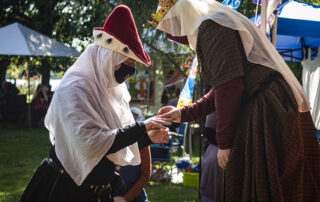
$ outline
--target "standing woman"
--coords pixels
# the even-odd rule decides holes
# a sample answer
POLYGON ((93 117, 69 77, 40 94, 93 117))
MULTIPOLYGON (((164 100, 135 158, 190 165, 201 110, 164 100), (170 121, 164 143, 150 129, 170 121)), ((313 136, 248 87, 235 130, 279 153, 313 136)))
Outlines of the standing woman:
POLYGON ((121 166, 140 164, 140 158, 138 144, 147 146, 152 142, 165 142, 169 140, 168 130, 164 129, 162 125, 167 123, 161 119, 151 118, 141 123, 135 122, 129 107, 130 95, 124 82, 135 70, 136 60, 147 65, 151 63, 147 54, 143 49, 130 9, 125 6, 117 6, 107 19, 103 28, 95 28, 93 32, 94 38, 94 44, 89 45, 73 65, 69 68, 54 95, 45 119, 45 125, 49 131, 51 139, 54 145, 51 150, 48 158, 43 161, 29 183, 22 196, 20 201, 36 202, 40 201, 65 202, 75 201, 80 202, 113 201, 113 196, 118 195, 122 182, 118 175, 114 172, 116 167, 121 166))
POLYGON ((217 157, 218 149, 216 138, 216 114, 217 113, 213 112, 206 117, 205 127, 203 132, 204 138, 204 154, 201 160, 201 177, 199 187, 200 192, 201 196, 201 202, 223 202, 224 186, 224 180, 223 169, 219 166, 217 157))
POLYGON ((317 142, 314 128, 310 114, 310 107, 304 91, 292 72, 265 35, 246 17, 230 8, 212 0, 161 0, 157 12, 150 23, 158 29, 168 33, 168 37, 180 43, 188 44, 197 53, 200 65, 201 78, 207 83, 213 87, 209 93, 195 103, 180 110, 172 107, 165 107, 160 110, 159 114, 166 113, 162 117, 171 118, 176 122, 186 122, 198 119, 214 111, 217 117, 216 138, 219 149, 217 154, 219 164, 225 171, 225 202, 244 201, 288 201, 292 202, 309 201, 320 201, 320 146, 317 142))

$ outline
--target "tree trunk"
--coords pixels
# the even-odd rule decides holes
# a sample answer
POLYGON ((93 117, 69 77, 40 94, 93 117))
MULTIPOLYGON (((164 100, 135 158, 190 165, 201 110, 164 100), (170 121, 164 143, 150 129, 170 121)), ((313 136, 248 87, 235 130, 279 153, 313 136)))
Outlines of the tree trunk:
POLYGON ((49 86, 50 78, 50 69, 51 69, 50 67, 49 58, 44 58, 42 59, 42 63, 41 67, 40 72, 42 76, 41 84, 44 85, 45 85, 49 86))
POLYGON ((0 56, 0 85, 2 85, 2 84, 5 80, 5 78, 8 66, 10 63, 10 57, 6 56, 2 56, 1 58, 0 56))

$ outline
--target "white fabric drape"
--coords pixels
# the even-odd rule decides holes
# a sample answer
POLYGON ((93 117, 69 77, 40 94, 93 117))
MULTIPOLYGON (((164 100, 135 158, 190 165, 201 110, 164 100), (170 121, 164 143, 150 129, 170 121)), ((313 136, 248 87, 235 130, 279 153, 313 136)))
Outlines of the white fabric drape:
POLYGON ((195 50, 199 25, 205 20, 210 19, 223 26, 239 31, 247 58, 250 62, 263 65, 273 69, 281 73, 289 85, 294 95, 298 105, 298 111, 303 112, 310 111, 309 101, 302 87, 294 75, 271 43, 256 25, 245 16, 234 10, 214 0, 179 0, 166 14, 157 27, 157 29, 164 31, 174 36, 187 36, 192 49, 195 50))
POLYGON ((311 59, 311 49, 309 49, 308 54, 309 52, 308 58, 305 59, 301 62, 303 67, 302 78, 303 83, 303 87, 310 101, 311 107, 311 111, 312 118, 316 128, 320 131, 320 47, 318 50, 318 55, 316 59, 312 60, 311 59))
MULTIPOLYGON (((65 169, 77 185, 81 185, 84 180, 91 171, 108 151, 113 143, 116 134, 117 128, 122 128, 127 125, 134 123, 134 119, 131 113, 129 106, 130 96, 125 83, 119 85, 115 80, 114 75, 114 67, 127 59, 127 57, 113 51, 94 45, 89 45, 73 65, 69 68, 55 92, 51 103, 45 118, 45 125, 49 131, 50 135, 50 139, 54 141, 57 157, 65 169)), ((137 142, 113 154, 107 155, 108 158, 117 165, 136 165, 140 164, 140 154, 138 149, 137 142)))

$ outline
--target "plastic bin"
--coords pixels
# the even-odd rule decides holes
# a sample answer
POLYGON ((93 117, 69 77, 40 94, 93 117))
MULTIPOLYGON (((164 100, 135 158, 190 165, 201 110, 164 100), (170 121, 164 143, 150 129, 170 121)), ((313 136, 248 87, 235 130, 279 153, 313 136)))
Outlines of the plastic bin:
POLYGON ((193 173, 187 172, 183 172, 183 185, 189 187, 199 187, 199 173, 193 173))

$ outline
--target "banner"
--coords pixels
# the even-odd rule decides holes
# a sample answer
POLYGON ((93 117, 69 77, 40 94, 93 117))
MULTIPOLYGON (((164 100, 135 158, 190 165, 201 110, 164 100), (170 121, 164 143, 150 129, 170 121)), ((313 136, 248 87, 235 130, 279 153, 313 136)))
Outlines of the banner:
POLYGON ((183 108, 183 107, 191 104, 193 96, 195 84, 197 72, 198 61, 197 56, 195 56, 192 63, 190 72, 184 87, 181 92, 180 95, 177 106, 179 108, 183 108))
POLYGON ((237 10, 239 7, 241 3, 241 0, 225 0, 221 3, 235 10, 237 10))
MULTIPOLYGON (((278 12, 278 8, 279 8, 282 2, 282 0, 267 0, 266 20, 266 33, 267 37, 269 37, 271 28, 272 28, 275 17, 278 12)), ((255 24, 260 28, 261 26, 261 15, 259 16, 258 17, 256 13, 255 24)), ((252 3, 257 4, 257 5, 261 4, 261 0, 253 0, 252 3)))

